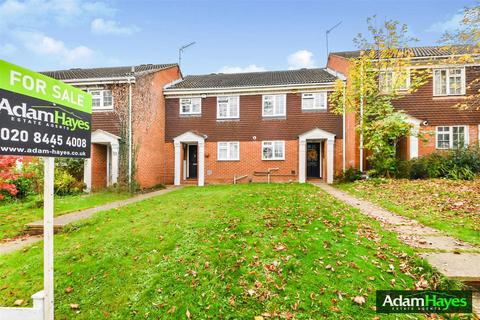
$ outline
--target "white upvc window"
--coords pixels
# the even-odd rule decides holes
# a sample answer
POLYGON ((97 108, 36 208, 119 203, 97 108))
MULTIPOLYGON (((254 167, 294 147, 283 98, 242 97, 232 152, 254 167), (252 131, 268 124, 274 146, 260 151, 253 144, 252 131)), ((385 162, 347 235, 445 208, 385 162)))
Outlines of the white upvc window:
POLYGON ((113 110, 113 97, 112 92, 111 90, 97 89, 91 89, 87 91, 92 95, 92 110, 113 110))
POLYGON ((433 92, 434 96, 457 95, 465 95, 465 68, 443 68, 441 69, 433 69, 433 92))
POLYGON ((302 96, 302 110, 326 110, 327 108, 327 93, 325 90, 324 92, 310 93, 303 93, 302 96))
POLYGON ((237 141, 230 141, 228 142, 218 142, 217 145, 218 147, 217 160, 222 161, 236 161, 240 160, 239 149, 241 144, 237 141))
POLYGON ((180 98, 180 114, 183 115, 196 115, 201 114, 201 105, 202 99, 199 97, 190 97, 188 98, 180 98))
POLYGON ((239 110, 239 96, 220 96, 218 97, 217 98, 217 119, 237 119, 240 117, 239 110))
POLYGON ((436 149, 455 149, 462 148, 468 145, 469 141, 468 140, 468 126, 438 126, 436 129, 436 149))
POLYGON ((276 95, 263 95, 262 112, 262 117, 281 117, 286 116, 286 94, 278 94, 276 95))
POLYGON ((285 141, 262 141, 262 160, 284 160, 285 158, 285 141))
POLYGON ((399 91, 408 89, 410 85, 410 74, 409 70, 397 72, 390 70, 384 70, 380 71, 378 75, 379 87, 380 92, 386 94, 391 93, 394 89, 399 91))

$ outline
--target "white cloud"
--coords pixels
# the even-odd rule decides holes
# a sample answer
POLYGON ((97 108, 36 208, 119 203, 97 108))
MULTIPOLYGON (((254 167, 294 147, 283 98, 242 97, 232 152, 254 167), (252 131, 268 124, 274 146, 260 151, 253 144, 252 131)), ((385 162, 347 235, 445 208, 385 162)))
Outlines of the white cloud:
POLYGON ((10 43, 8 43, 4 45, 0 45, 0 55, 5 56, 10 56, 14 54, 17 50, 17 47, 10 43))
POLYGON ((91 22, 91 31, 96 34, 113 35, 130 35, 140 30, 135 26, 120 26, 117 21, 111 20, 106 20, 98 18, 91 22))
POLYGON ((458 13, 453 15, 453 16, 446 20, 437 22, 431 25, 427 30, 429 32, 443 33, 449 31, 453 31, 457 29, 458 29, 463 18, 463 14, 462 13, 458 13))
POLYGON ((89 21, 92 17, 107 16, 113 16, 117 10, 110 7, 105 1, 99 0, 27 0, 23 1, 13 0, 7 0, 0 4, 0 32, 7 31, 13 27, 29 28, 38 28, 44 26, 50 26, 52 21, 62 25, 71 25, 83 23, 89 21))
POLYGON ((15 31, 15 36, 22 45, 29 51, 38 55, 54 59, 63 65, 74 64, 88 64, 93 59, 94 51, 85 46, 78 46, 70 48, 61 41, 45 35, 43 33, 36 31, 15 31))
POLYGON ((288 62, 288 66, 290 70, 294 69, 307 68, 315 68, 314 54, 311 52, 307 50, 300 50, 288 56, 287 60, 288 62))
POLYGON ((238 73, 255 72, 259 72, 267 70, 263 67, 258 66, 254 64, 251 64, 247 66, 242 68, 243 67, 235 66, 225 66, 221 68, 218 72, 221 73, 238 73))

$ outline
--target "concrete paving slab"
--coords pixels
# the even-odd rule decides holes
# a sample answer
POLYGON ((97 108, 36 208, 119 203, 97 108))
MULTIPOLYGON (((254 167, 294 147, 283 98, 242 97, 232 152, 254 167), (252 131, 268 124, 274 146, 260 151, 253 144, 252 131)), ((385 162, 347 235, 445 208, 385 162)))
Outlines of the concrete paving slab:
POLYGON ((9 242, 1 243, 0 246, 0 255, 5 254, 7 254, 15 251, 20 250, 29 245, 39 241, 43 240, 43 236, 32 236, 28 237, 14 240, 9 242))
POLYGON ((396 225, 386 226, 387 230, 394 231, 400 234, 409 235, 439 235, 443 234, 441 232, 437 230, 423 225, 417 224, 414 224, 410 225, 396 225))
POLYGON ((476 249, 476 247, 464 242, 448 236, 442 236, 410 235, 400 234, 399 237, 400 240, 409 245, 416 248, 451 251, 472 250, 476 249))
POLYGON ((431 265, 435 267, 446 276, 451 279, 469 282, 473 282, 480 281, 480 254, 476 253, 462 253, 458 254, 452 253, 425 253, 420 255, 428 261, 431 265))

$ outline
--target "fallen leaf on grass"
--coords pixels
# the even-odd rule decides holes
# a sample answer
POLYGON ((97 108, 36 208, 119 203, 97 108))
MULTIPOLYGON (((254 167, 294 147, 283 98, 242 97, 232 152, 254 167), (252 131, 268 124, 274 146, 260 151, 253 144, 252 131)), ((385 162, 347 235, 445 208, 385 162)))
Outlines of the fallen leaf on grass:
POLYGON ((73 310, 78 310, 79 309, 79 305, 77 304, 70 304, 70 308, 73 310))
POLYGON ((191 319, 191 314, 189 310, 187 308, 186 313, 186 315, 187 319, 191 319))
POLYGON ((19 299, 15 301, 14 304, 15 306, 19 306, 23 305, 25 301, 21 299, 19 299))
POLYGON ((356 297, 352 298, 352 301, 356 303, 357 304, 361 305, 365 304, 366 300, 365 297, 361 296, 354 296, 356 297))
POLYGON ((65 293, 70 293, 74 291, 75 290, 71 287, 67 287, 66 289, 65 287, 65 293))

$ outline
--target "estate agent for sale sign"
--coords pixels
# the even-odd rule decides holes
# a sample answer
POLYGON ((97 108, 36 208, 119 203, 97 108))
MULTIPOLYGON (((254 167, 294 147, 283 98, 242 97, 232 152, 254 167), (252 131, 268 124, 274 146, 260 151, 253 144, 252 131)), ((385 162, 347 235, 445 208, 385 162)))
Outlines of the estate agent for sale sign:
POLYGON ((90 143, 92 99, 90 94, 59 81, 0 60, 0 154, 13 155, 24 155, 50 157, 65 157, 90 158, 90 143))

